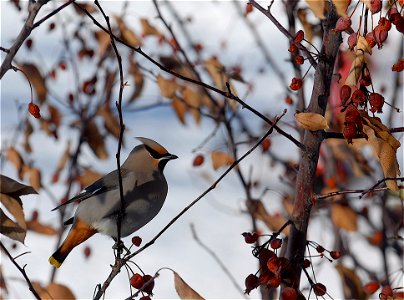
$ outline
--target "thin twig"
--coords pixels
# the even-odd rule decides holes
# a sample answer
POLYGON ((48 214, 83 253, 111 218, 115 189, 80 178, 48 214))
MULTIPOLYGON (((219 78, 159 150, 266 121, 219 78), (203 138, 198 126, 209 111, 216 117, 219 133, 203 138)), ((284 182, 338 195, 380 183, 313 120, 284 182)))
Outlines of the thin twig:
POLYGON ((216 253, 212 250, 200 240, 195 229, 195 228, 194 224, 190 224, 192 235, 195 240, 205 251, 209 253, 209 255, 213 258, 228 277, 236 289, 236 290, 240 292, 241 296, 246 299, 248 299, 244 293, 242 292, 243 288, 239 285, 234 277, 226 266, 221 260, 216 253))
POLYGON ((66 7, 73 3, 73 2, 77 0, 69 0, 59 7, 44 17, 40 20, 34 23, 32 27, 32 31, 34 29, 53 16, 62 10, 66 7))
POLYGON ((29 287, 29 289, 35 297, 37 299, 41 299, 41 298, 36 291, 33 286, 30 280, 25 271, 25 265, 23 268, 19 266, 19 265, 12 256, 2 242, 0 240, 0 245, 3 251, 4 251, 11 261, 21 273, 23 276, 29 287))

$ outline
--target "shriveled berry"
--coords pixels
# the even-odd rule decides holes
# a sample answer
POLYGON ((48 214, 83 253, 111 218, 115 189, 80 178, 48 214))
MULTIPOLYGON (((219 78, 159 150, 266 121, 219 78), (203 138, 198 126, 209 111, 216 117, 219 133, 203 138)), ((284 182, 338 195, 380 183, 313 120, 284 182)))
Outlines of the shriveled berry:
POLYGON ((251 292, 251 291, 259 286, 259 281, 257 276, 253 274, 251 274, 247 276, 245 280, 245 288, 246 286, 245 293, 248 294, 251 292))
POLYGON ((91 248, 88 246, 86 246, 83 251, 85 258, 88 258, 91 254, 91 248))
POLYGON ((280 299, 283 300, 297 300, 297 293, 295 289, 290 287, 285 287, 281 292, 280 299))
POLYGON ((354 91, 351 98, 353 103, 356 105, 363 105, 365 104, 366 96, 363 90, 359 89, 358 89, 354 91))
POLYGON ((292 80, 291 85, 290 83, 290 88, 293 90, 299 90, 302 86, 302 80, 303 79, 299 78, 294 77, 292 80))
POLYGON ((323 284, 319 283, 317 283, 313 285, 313 289, 314 293, 318 296, 324 296, 322 295, 326 294, 326 288, 323 284))
POLYGON ((356 138, 357 134, 357 130, 355 124, 349 123, 344 127, 343 134, 344 138, 346 139, 349 144, 352 144, 352 139, 356 138))
POLYGON ((387 18, 383 17, 379 19, 378 26, 380 26, 382 30, 387 31, 389 31, 391 28, 391 23, 387 18))
POLYGON ((366 34, 365 38, 369 46, 372 48, 376 45, 376 42, 373 31, 371 31, 366 34))
POLYGON ((245 232, 242 234, 244 238, 246 243, 249 244, 255 243, 258 239, 258 234, 254 232, 252 235, 250 232, 245 232))
POLYGON ((378 25, 374 28, 373 32, 375 40, 378 46, 378 48, 382 48, 384 42, 387 38, 388 36, 388 32, 387 30, 383 30, 381 26, 379 25, 378 25))
POLYGON ((379 296, 380 299, 383 300, 388 300, 392 299, 393 295, 393 291, 390 285, 387 285, 383 287, 381 292, 379 296))
POLYGON ((346 30, 351 27, 351 25, 352 23, 350 18, 349 17, 345 17, 341 16, 337 21, 334 31, 337 32, 341 32, 346 30))
POLYGON ((354 32, 350 34, 348 38, 348 46, 350 50, 353 50, 357 43, 357 34, 358 33, 354 32))
POLYGON ((341 105, 345 105, 349 98, 350 98, 351 92, 351 87, 347 85, 343 85, 340 90, 340 95, 341 105))
POLYGON ((355 106, 351 106, 351 104, 346 111, 345 114, 345 123, 350 124, 356 124, 358 120, 359 117, 360 119, 360 114, 358 110, 355 106))
POLYGON ((291 43, 289 48, 288 49, 289 52, 294 53, 298 51, 298 49, 296 45, 294 44, 296 43, 291 43))
POLYGON ((289 95, 285 97, 285 103, 289 105, 293 105, 294 102, 293 101, 292 97, 290 97, 289 95))
POLYGON ((298 54, 295 58, 295 63, 299 65, 302 65, 304 63, 304 59, 303 56, 299 55, 298 54))
POLYGON ((372 14, 374 14, 378 12, 380 12, 380 11, 382 7, 382 1, 380 0, 370 0, 369 7, 370 5, 370 12, 371 10, 372 14))
POLYGON ((144 292, 150 295, 150 293, 151 295, 155 284, 153 277, 150 275, 145 275, 144 274, 143 279, 145 285, 143 289, 144 292))
POLYGON ((268 138, 266 138, 266 139, 262 141, 261 145, 262 149, 263 152, 267 152, 269 149, 271 145, 271 140, 268 138))
POLYGON ((381 95, 377 93, 371 93, 369 96, 369 104, 370 102, 372 112, 376 112, 380 113, 382 112, 382 108, 384 104, 384 97, 381 95))
POLYGON ((304 34, 303 30, 299 30, 296 34, 293 41, 296 43, 300 43, 304 38, 304 34))
POLYGON ((253 5, 251 3, 247 3, 245 9, 244 16, 245 16, 253 11, 253 5))
POLYGON ((303 266, 305 268, 306 268, 310 267, 311 263, 312 262, 308 259, 304 259, 303 266))
POLYGON ((323 246, 319 245, 316 247, 316 251, 319 253, 323 253, 325 250, 323 246))

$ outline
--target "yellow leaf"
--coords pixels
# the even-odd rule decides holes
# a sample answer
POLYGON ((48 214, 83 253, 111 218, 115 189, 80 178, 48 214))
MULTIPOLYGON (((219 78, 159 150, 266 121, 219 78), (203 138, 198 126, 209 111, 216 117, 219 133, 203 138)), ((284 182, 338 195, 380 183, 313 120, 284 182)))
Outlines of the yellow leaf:
POLYGON ((216 170, 223 166, 227 166, 232 164, 234 161, 233 157, 226 153, 227 152, 217 151, 212 151, 211 153, 211 157, 212 163, 214 170, 216 170))
POLYGON ((185 115, 187 111, 187 107, 183 99, 181 99, 177 96, 174 95, 172 98, 171 106, 172 106, 178 118, 182 124, 185 124, 185 115))
POLYGON ((357 215, 353 209, 351 207, 335 203, 331 205, 331 218, 334 224, 337 228, 343 229, 347 231, 353 232, 357 231, 358 227, 357 220, 357 215))
POLYGON ((131 46, 138 47, 141 45, 141 41, 140 40, 133 31, 129 29, 123 19, 119 16, 114 16, 115 19, 118 25, 121 35, 121 36, 124 41, 125 42, 131 45, 131 46))
POLYGON ((336 8, 337 12, 338 15, 343 16, 347 16, 347 9, 351 1, 352 0, 332 0, 336 8))
POLYGON ((328 125, 327 121, 324 116, 321 115, 316 113, 296 113, 295 116, 297 123, 298 126, 302 128, 307 130, 314 131, 328 129, 328 125))
POLYGON ((311 9, 315 16, 321 19, 325 19, 324 11, 325 7, 325 0, 306 0, 306 2, 310 9, 311 9))
POLYGON ((157 81, 157 83, 160 89, 160 94, 164 97, 171 98, 175 93, 178 87, 178 84, 172 79, 167 79, 160 75, 158 75, 156 79, 157 81))
POLYGON ((157 36, 162 36, 162 34, 152 25, 149 22, 146 18, 141 18, 140 20, 143 31, 142 32, 142 36, 148 36, 152 35, 157 36))
POLYGON ((189 299, 205 299, 202 297, 184 281, 175 271, 174 273, 174 283, 176 291, 179 297, 184 300, 189 299))

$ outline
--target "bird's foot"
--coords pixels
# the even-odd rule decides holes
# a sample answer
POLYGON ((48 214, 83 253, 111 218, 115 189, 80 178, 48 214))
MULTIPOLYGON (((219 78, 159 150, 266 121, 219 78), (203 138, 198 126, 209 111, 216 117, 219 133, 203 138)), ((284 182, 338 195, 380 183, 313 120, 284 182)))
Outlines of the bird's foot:
POLYGON ((113 239, 115 240, 115 244, 112 247, 112 249, 117 250, 118 253, 121 254, 123 253, 123 250, 129 251, 129 250, 124 244, 122 240, 117 241, 117 240, 113 239))

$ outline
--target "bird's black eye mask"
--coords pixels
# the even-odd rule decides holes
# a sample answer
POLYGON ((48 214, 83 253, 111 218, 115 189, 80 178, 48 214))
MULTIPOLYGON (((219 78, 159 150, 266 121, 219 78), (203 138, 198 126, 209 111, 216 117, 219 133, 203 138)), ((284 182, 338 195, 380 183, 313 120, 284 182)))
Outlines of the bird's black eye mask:
POLYGON ((146 145, 145 144, 145 148, 154 159, 160 159, 167 155, 168 154, 162 154, 158 152, 150 147, 146 145))

